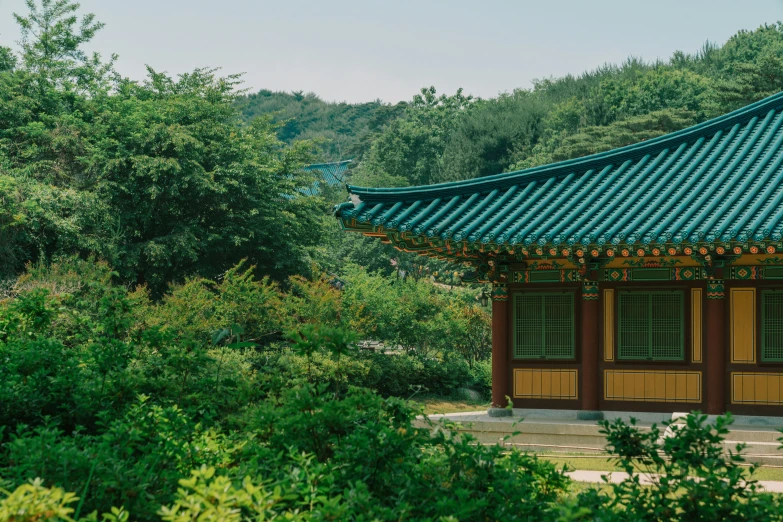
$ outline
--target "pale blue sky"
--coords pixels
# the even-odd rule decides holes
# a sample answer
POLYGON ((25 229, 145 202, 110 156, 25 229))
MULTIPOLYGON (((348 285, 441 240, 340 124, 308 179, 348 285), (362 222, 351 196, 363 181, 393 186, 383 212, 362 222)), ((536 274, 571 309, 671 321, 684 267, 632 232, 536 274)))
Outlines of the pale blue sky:
MULTIPOLYGON (((81 0, 82 10, 93 13, 108 26, 95 38, 92 50, 121 55, 117 68, 124 75, 138 80, 145 75, 145 64, 175 74, 201 66, 220 66, 225 73, 245 72, 246 87, 257 89, 313 91, 326 100, 357 102, 379 99, 390 102, 408 99, 423 86, 434 85, 439 91, 451 93, 459 87, 476 96, 489 97, 518 87, 529 88, 533 79, 581 72, 634 55, 649 60, 669 57, 674 50, 697 51, 706 40, 722 43, 737 31, 783 20, 783 0, 597 0, 523 1, 403 0, 383 2, 372 0, 293 1, 289 0, 81 0)), ((24 11, 24 0, 0 0, 0 44, 11 45, 20 37, 10 13, 24 11)))

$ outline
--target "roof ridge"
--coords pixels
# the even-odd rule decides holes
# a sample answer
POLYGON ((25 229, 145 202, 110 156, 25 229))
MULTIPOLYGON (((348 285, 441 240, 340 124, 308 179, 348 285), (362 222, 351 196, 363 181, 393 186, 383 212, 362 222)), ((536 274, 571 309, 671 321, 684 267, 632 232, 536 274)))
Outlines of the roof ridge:
POLYGON ((429 199, 480 191, 489 191, 535 180, 565 175, 576 170, 583 172, 593 169, 598 169, 614 162, 618 164, 658 153, 667 148, 675 147, 685 140, 711 136, 719 131, 751 119, 776 108, 783 108, 783 91, 731 112, 681 130, 619 148, 573 159, 526 169, 466 180, 429 185, 397 188, 370 188, 347 185, 349 192, 373 201, 381 201, 398 198, 404 196, 413 199, 429 199))
POLYGON ((348 163, 352 163, 353 159, 348 159, 346 160, 342 160, 335 162, 318 163, 306 165, 304 168, 311 168, 329 166, 336 165, 340 165, 348 163))

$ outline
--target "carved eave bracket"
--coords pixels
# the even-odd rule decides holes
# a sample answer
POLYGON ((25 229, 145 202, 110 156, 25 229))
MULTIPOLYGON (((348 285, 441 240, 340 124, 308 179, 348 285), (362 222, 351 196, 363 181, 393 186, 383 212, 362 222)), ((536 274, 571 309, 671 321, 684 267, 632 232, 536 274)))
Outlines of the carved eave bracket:
POLYGON ((714 252, 709 252, 703 248, 699 251, 691 251, 690 257, 701 265, 704 270, 705 276, 709 279, 722 279, 725 277, 724 273, 726 268, 740 258, 740 254, 730 253, 719 254, 714 252))
POLYGON ((582 277, 583 281, 597 281, 599 278, 599 274, 613 258, 606 256, 596 256, 588 258, 583 266, 582 273, 583 271, 582 277))
POLYGON ((462 278, 463 282, 470 283, 479 283, 508 284, 509 278, 509 263, 506 255, 499 255, 489 252, 478 252, 471 259, 463 260, 467 264, 472 265, 474 269, 464 274, 462 278))

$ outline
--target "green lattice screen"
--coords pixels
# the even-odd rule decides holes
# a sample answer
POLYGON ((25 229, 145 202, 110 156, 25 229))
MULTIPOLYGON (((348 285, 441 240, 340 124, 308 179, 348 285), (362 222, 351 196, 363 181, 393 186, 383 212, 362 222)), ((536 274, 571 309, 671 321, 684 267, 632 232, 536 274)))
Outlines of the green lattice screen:
POLYGON ((618 358, 625 359, 666 360, 680 360, 684 358, 684 315, 683 294, 679 292, 620 292, 619 296, 618 309, 618 358))
POLYGON ((619 331, 618 342, 620 358, 635 359, 647 359, 650 355, 650 298, 649 294, 633 293, 620 293, 618 310, 619 320, 619 331))
POLYGON ((567 293, 526 293, 515 295, 514 304, 514 358, 574 358, 574 301, 573 294, 567 293))
POLYGON ((763 361, 778 362, 783 361, 783 291, 762 291, 762 329, 761 336, 762 352, 761 357, 763 361))

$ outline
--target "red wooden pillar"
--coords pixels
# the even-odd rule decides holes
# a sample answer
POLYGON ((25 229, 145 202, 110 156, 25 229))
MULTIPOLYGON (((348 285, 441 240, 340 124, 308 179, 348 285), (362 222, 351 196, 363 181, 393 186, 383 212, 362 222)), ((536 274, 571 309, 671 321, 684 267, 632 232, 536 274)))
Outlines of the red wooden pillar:
POLYGON ((598 401, 601 385, 598 367, 599 353, 599 330, 598 326, 599 316, 599 291, 597 282, 585 281, 582 287, 581 320, 582 387, 581 391, 582 395, 581 410, 598 411, 598 401))
POLYGON ((726 327, 725 323, 726 315, 725 302, 724 281, 715 279, 707 282, 707 288, 705 308, 706 334, 706 373, 705 377, 706 383, 706 396, 707 402, 706 411, 710 414, 724 414, 725 399, 726 343, 726 327))
POLYGON ((493 288, 492 297, 492 401, 490 415, 510 415, 512 411, 498 408, 505 408, 507 404, 506 395, 510 395, 508 387, 508 376, 509 372, 508 363, 508 294, 506 285, 497 285, 493 288))

